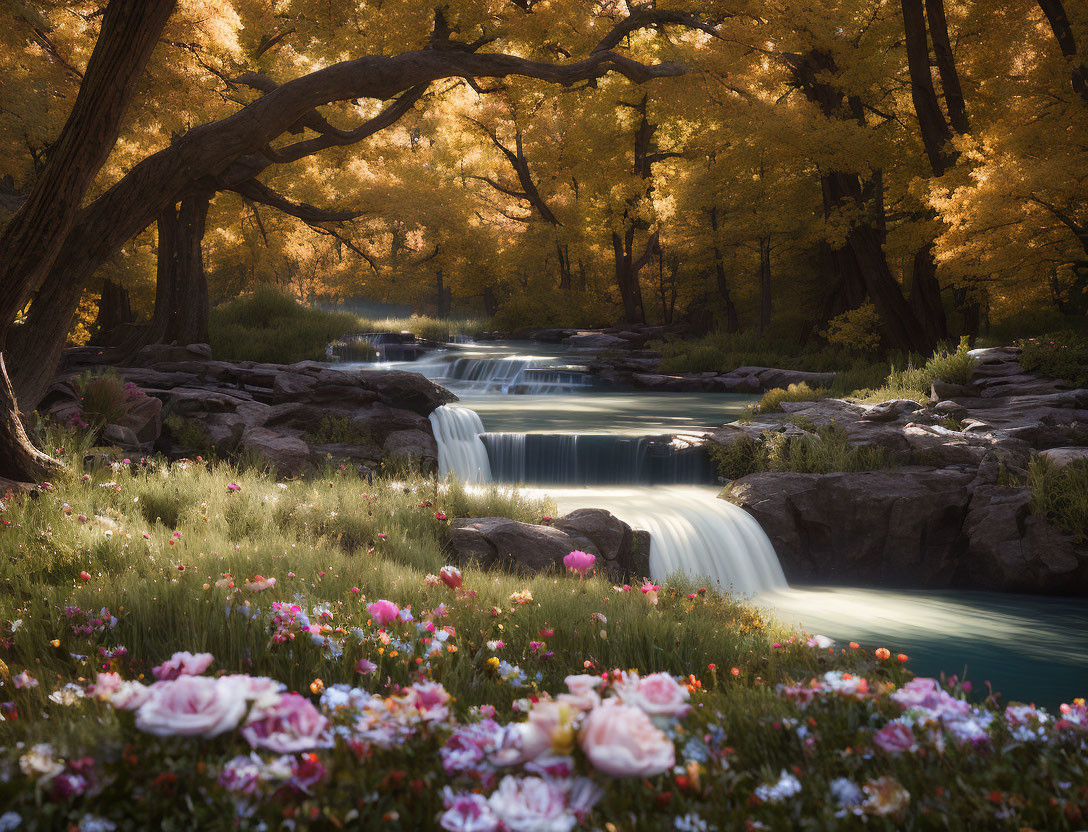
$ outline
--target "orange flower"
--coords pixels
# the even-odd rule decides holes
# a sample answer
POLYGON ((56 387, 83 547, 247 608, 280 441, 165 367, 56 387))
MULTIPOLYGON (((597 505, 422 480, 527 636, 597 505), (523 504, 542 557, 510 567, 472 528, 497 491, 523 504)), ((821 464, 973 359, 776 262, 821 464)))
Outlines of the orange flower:
POLYGON ((886 648, 881 647, 875 650, 875 657, 879 660, 885 660, 891 657, 890 651, 886 648))
POLYGON ((899 662, 904 663, 908 661, 908 656, 903 653, 899 653, 896 658, 899 662))
POLYGON ((851 641, 848 646, 852 649, 858 649, 860 648, 860 644, 856 642, 851 641))

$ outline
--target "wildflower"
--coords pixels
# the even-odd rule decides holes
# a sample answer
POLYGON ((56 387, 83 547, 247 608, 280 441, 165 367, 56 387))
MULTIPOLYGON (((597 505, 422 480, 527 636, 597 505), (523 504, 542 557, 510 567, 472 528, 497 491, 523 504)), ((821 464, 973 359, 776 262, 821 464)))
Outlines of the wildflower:
POLYGON ((31 676, 24 670, 18 674, 13 679, 13 684, 16 689, 32 689, 38 687, 39 683, 35 678, 31 676))
MULTIPOLYGON (((324 734, 329 721, 314 706, 309 699, 295 693, 288 693, 281 696, 271 708, 263 709, 255 706, 256 714, 251 714, 241 732, 243 737, 254 747, 267 749, 279 754, 292 754, 310 750, 325 743, 324 734)), ((324 687, 318 679, 310 687, 314 693, 320 693, 324 687)))
POLYGON ((802 785, 796 777, 783 769, 777 782, 773 784, 765 784, 756 788, 755 796, 764 802, 779 803, 802 792, 802 785))
POLYGON ((641 591, 648 601, 653 605, 657 605, 658 601, 658 593, 660 590, 660 586, 652 583, 649 581, 645 581, 641 587, 641 591))
POLYGON ((499 828, 500 822, 493 812, 487 799, 482 795, 466 792, 455 792, 447 785, 443 794, 443 806, 445 810, 439 821, 441 828, 450 832, 494 832, 499 828))
POLYGON ((399 607, 391 601, 385 600, 379 600, 368 605, 367 608, 369 614, 376 624, 383 627, 396 620, 400 613, 399 607))
POLYGON ((355 668, 356 672, 365 675, 373 672, 377 669, 377 665, 365 658, 362 658, 356 663, 355 668))
POLYGON ((175 652, 170 659, 153 668, 152 672, 156 679, 167 681, 174 680, 182 676, 199 676, 214 662, 214 656, 209 653, 194 654, 189 652, 175 652))
POLYGON ((428 573, 424 579, 424 585, 431 587, 438 587, 441 583, 441 579, 436 575, 432 573, 428 573))
POLYGON ((452 566, 445 566, 440 569, 439 575, 443 583, 448 587, 455 590, 461 587, 463 582, 463 578, 460 570, 452 566))
POLYGON ((655 726, 646 712, 638 708, 611 700, 588 713, 579 735, 579 742, 590 763, 601 772, 616 777, 648 777, 671 770, 675 763, 675 749, 673 743, 664 732, 655 726))
POLYGON ((886 753, 896 754, 915 751, 917 747, 913 733, 909 726, 897 720, 889 723, 874 734, 873 739, 875 745, 886 753))
POLYGON ((908 660, 908 656, 903 653, 898 653, 896 659, 901 663, 906 663, 908 660))
POLYGON ((54 758, 54 750, 51 745, 45 743, 34 746, 19 758, 19 768, 27 777, 36 777, 40 785, 45 785, 64 770, 64 764, 54 758))
POLYGON ((0 832, 12 832, 20 826, 22 822, 21 816, 17 813, 13 811, 8 811, 0 816, 0 832))
POLYGON ((272 588, 276 585, 276 579, 272 577, 265 578, 258 574, 252 579, 245 582, 245 587, 248 591, 257 592, 272 588))
POLYGON ((447 519, 447 515, 441 511, 436 511, 434 514, 435 519, 440 521, 444 521, 447 519))
POLYGON ((863 805, 868 813, 880 816, 895 815, 906 809, 910 801, 910 794, 893 776, 885 776, 875 780, 867 782, 863 787, 865 794, 869 796, 863 805))
POLYGON ((237 492, 241 490, 241 486, 237 484, 232 482, 227 485, 228 492, 237 492))
POLYGON ((572 572, 584 577, 586 573, 593 569, 596 559, 595 555, 579 550, 574 550, 563 558, 563 562, 567 569, 572 572))
POLYGON ((136 727, 143 731, 158 736, 215 736, 235 729, 247 711, 246 691, 235 677, 212 678, 200 676, 182 676, 151 689, 150 695, 136 712, 136 727))
POLYGON ((521 606, 534 600, 530 590, 526 589, 512 593, 508 598, 521 606))
POLYGON ((809 648, 828 649, 834 645, 834 640, 822 635, 814 635, 805 643, 809 648))
POLYGON ((86 581, 91 580, 91 575, 86 571, 81 571, 79 576, 81 580, 86 581))
POLYGON ((882 661, 890 658, 890 651, 886 648, 881 647, 876 649, 874 654, 877 659, 882 661))

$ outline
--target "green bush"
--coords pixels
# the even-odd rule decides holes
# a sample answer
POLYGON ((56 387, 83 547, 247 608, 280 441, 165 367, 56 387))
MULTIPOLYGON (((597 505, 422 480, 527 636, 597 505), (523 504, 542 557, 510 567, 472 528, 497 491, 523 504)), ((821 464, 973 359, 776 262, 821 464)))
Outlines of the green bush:
POLYGON ((210 314, 210 334, 213 353, 217 358, 237 361, 246 360, 269 363, 293 363, 304 360, 325 360, 327 345, 346 335, 360 330, 360 319, 348 313, 329 312, 300 305, 291 295, 271 286, 261 286, 249 295, 219 306, 210 314))
POLYGON ((709 452, 722 478, 735 479, 752 473, 773 472, 811 473, 818 474, 879 470, 893 467, 894 464, 883 448, 866 446, 862 447, 851 446, 846 431, 832 424, 819 427, 803 436, 779 434, 766 434, 758 440, 748 436, 742 436, 729 445, 710 445, 709 452))
POLYGON ((911 399, 921 402, 929 401, 932 382, 937 381, 965 385, 970 383, 977 364, 977 360, 970 356, 968 339, 963 337, 955 351, 949 351, 946 346, 941 345, 927 361, 919 367, 912 358, 903 370, 892 369, 881 387, 854 390, 853 396, 866 401, 885 401, 898 398, 911 399))
POLYGON ((1046 517, 1081 543, 1088 542, 1088 461, 1078 461, 1059 468, 1044 457, 1037 457, 1029 466, 1029 484, 1032 490, 1032 512, 1046 517))
POLYGON ((764 393, 759 402, 751 408, 754 413, 763 414, 783 411, 780 405, 784 402, 796 402, 813 401, 830 396, 830 391, 820 388, 814 389, 804 382, 790 384, 787 389, 774 388, 764 393))
POLYGON ((1088 387, 1088 335, 1067 331, 1049 333, 1040 337, 1026 339, 1021 342, 1022 349, 1021 364, 1026 370, 1069 381, 1079 387, 1088 387))
MULTIPOLYGON (((306 430, 304 437, 307 442, 321 444, 345 444, 363 446, 373 444, 373 435, 367 430, 358 428, 346 417, 327 416, 321 420, 316 429, 306 430)), ((306 424, 295 423, 294 426, 306 429, 306 424)))
POLYGON ((79 396, 84 419, 88 424, 100 426, 116 423, 125 416, 128 410, 131 397, 123 379, 111 370, 95 370, 86 372, 73 381, 73 386, 79 396))
POLYGON ((205 427, 195 420, 173 414, 164 419, 164 425, 177 445, 186 451, 191 452, 195 455, 211 456, 214 452, 212 439, 205 427))

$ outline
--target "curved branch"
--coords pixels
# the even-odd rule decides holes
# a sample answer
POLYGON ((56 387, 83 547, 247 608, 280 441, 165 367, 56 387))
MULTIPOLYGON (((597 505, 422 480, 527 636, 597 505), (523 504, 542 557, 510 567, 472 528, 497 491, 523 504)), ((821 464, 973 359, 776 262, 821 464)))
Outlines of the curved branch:
POLYGON ((335 211, 318 208, 307 203, 295 202, 290 200, 254 179, 250 179, 227 188, 251 202, 267 205, 307 223, 334 222, 345 222, 360 216, 365 212, 357 211, 335 211))

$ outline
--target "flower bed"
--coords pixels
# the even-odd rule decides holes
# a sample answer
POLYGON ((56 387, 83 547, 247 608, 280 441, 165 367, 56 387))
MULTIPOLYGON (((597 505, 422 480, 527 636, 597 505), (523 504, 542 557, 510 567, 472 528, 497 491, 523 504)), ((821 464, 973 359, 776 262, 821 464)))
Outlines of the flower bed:
POLYGON ((549 507, 443 490, 425 481, 367 484, 341 471, 306 482, 278 482, 264 475, 200 465, 118 465, 84 473, 79 469, 31 499, 5 498, 0 529, 6 595, 0 601, 0 715, 0 829, 422 829, 472 832, 591 829, 962 829, 1083 829, 1088 803, 1088 713, 1081 699, 1054 712, 974 697, 966 682, 910 678, 908 658, 883 646, 842 645, 784 631, 754 609, 696 584, 616 586, 592 574, 592 554, 575 553, 565 572, 525 579, 446 563, 441 550, 450 518, 499 507, 520 517, 549 507))

